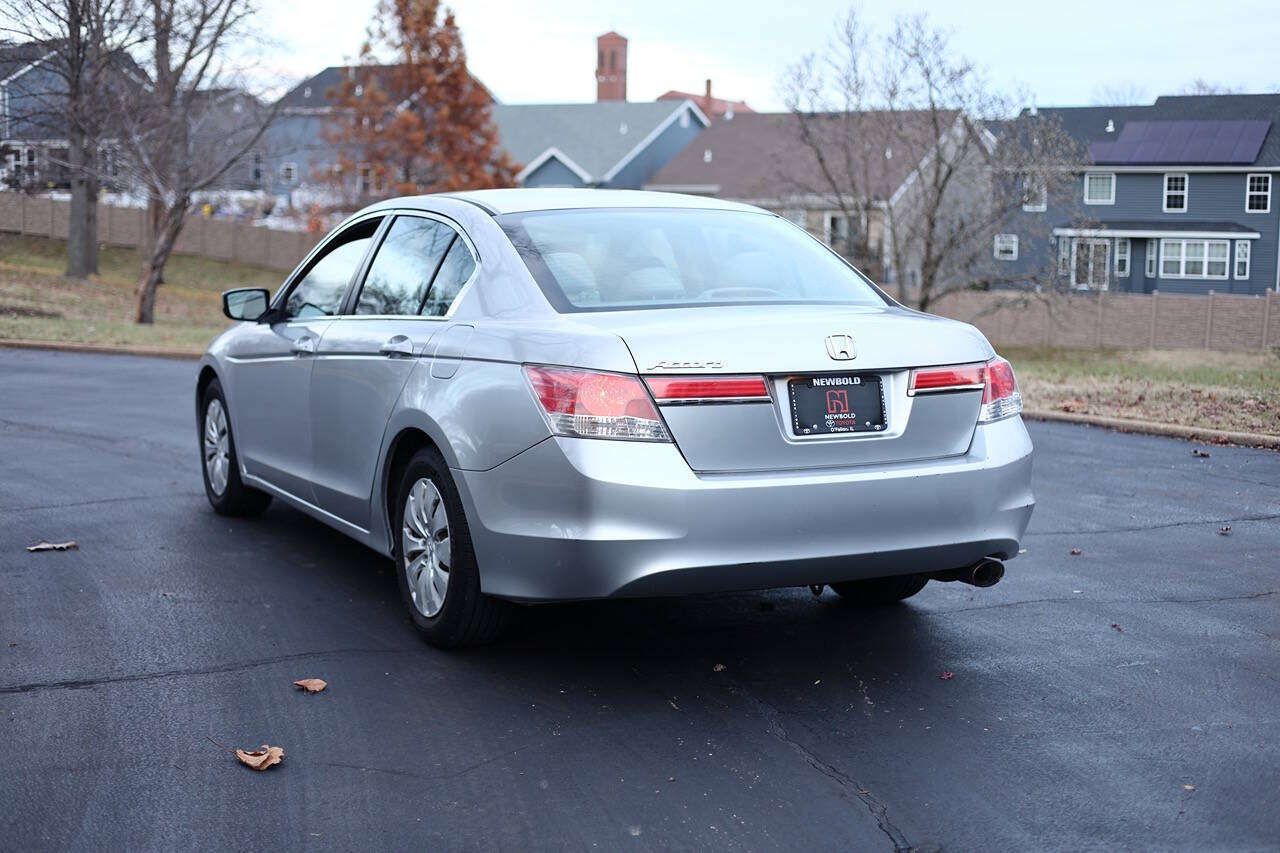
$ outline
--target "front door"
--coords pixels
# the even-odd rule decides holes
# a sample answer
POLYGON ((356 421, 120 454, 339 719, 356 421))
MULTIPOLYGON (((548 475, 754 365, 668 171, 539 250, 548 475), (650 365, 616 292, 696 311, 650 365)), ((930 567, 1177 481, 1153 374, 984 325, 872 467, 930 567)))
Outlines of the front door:
POLYGON ((1096 238, 1081 238, 1073 241, 1073 286, 1079 289, 1107 290, 1109 285, 1111 240, 1096 238))
POLYGON ((312 425, 309 418, 310 383, 314 361, 320 341, 340 311, 350 285, 369 248, 379 220, 363 220, 331 239, 303 270, 296 274, 272 309, 272 322, 259 323, 249 334, 237 336, 228 355, 230 405, 237 447, 246 472, 304 501, 315 502, 311 482, 312 425))

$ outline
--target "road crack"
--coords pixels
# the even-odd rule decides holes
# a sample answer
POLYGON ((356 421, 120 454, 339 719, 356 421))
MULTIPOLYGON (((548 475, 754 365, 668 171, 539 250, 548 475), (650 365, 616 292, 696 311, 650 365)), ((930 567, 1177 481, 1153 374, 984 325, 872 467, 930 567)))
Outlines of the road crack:
POLYGON ((741 688, 731 686, 730 691, 752 706, 755 711, 767 721, 769 734, 787 746, 816 771, 831 780, 864 805, 875 819, 878 827, 892 841, 894 853, 909 853, 914 849, 903 833, 889 818, 886 806, 866 788, 837 767, 819 756, 809 748, 792 737, 783 723, 779 711, 741 688))
POLYGON ((143 673, 7 685, 0 685, 0 695, 80 689, 87 689, 115 684, 160 681, 174 678, 193 677, 244 671, 285 662, 346 655, 413 654, 418 652, 402 649, 369 649, 351 648, 314 651, 283 655, 243 662, 196 668, 175 669, 157 672, 143 673))
POLYGON ((1280 513, 1261 515, 1253 515, 1222 519, 1201 519, 1145 525, 1087 530, 1028 531, 1025 535, 1029 537, 1052 536, 1086 536, 1104 534, 1140 532, 1189 526, 1216 525, 1276 520, 1280 518, 1280 513))

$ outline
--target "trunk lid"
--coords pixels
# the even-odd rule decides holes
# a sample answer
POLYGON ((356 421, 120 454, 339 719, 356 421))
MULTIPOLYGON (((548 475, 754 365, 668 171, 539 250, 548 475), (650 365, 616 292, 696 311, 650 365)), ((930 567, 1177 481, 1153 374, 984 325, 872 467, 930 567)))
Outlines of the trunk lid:
POLYGON ((618 334, 629 348, 642 376, 764 375, 770 394, 769 401, 660 404, 660 410, 676 443, 694 471, 707 472, 781 470, 901 462, 960 455, 967 451, 975 430, 982 392, 977 390, 907 396, 910 368, 985 361, 993 355, 983 336, 971 326, 894 307, 763 305, 581 313, 574 320, 618 334), (838 382, 879 380, 883 394, 883 427, 878 431, 804 435, 797 432, 789 383, 792 379, 806 386, 833 377, 838 382), (838 356, 852 338, 853 358, 837 359, 827 350, 830 336, 837 337, 833 349, 838 356))

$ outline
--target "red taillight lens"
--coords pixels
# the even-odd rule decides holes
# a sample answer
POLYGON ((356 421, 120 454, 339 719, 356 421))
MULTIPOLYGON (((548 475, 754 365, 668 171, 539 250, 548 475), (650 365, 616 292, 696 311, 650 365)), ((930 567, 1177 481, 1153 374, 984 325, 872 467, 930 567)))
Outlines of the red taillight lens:
POLYGON ((767 384, 763 376, 702 376, 682 377, 650 376, 645 379, 658 404, 688 402, 769 399, 767 384))
POLYGON ((986 378, 979 421, 985 423, 1020 413, 1023 407, 1022 399, 1011 363, 1000 357, 996 357, 986 364, 986 378))
POLYGON ((908 387, 908 394, 983 388, 986 365, 978 363, 940 367, 920 368, 912 371, 908 387))
POLYGON ((1007 360, 997 357, 983 364, 969 364, 915 369, 911 373, 908 386, 908 395, 914 395, 926 393, 981 389, 983 393, 979 422, 986 423, 1022 412, 1022 400, 1011 365, 1007 360))
POLYGON ((635 376, 570 369, 526 365, 524 370, 554 432, 559 435, 581 437, 660 441, 670 441, 669 436, 643 383, 635 376))

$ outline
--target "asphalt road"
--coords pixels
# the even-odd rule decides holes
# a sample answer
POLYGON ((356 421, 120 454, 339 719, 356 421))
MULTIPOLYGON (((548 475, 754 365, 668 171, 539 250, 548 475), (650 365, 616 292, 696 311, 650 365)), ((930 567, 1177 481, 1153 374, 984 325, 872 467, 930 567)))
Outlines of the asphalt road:
POLYGON ((704 848, 766 850, 1274 849, 1280 842, 1280 453, 1217 447, 1194 459, 1190 443, 1035 423, 1038 508, 1025 547, 1000 586, 987 590, 935 583, 905 606, 862 612, 804 590, 685 599, 552 605, 528 611, 506 643, 457 654, 422 645, 401 610, 388 562, 293 510, 275 505, 260 519, 230 521, 213 515, 200 489, 192 401, 192 362, 0 350, 0 849, 617 849, 704 848), (206 737, 231 746, 283 745, 286 761, 265 774, 245 769, 206 737), (77 539, 77 552, 27 554, 23 547, 41 540, 77 539), (303 696, 290 682, 311 675, 330 681, 326 693, 303 696))

